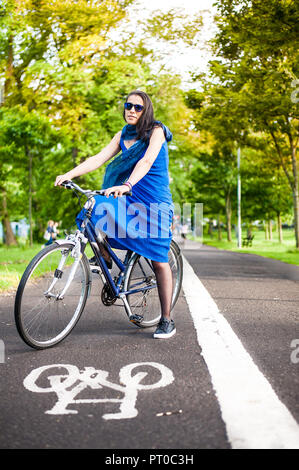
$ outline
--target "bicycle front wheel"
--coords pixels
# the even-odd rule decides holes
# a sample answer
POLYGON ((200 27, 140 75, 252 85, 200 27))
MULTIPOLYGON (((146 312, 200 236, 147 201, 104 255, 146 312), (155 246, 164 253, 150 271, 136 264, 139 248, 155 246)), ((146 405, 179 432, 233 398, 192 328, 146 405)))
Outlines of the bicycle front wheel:
POLYGON ((63 340, 72 330, 78 321, 83 311, 87 299, 90 282, 90 273, 87 259, 84 253, 79 262, 72 256, 73 245, 67 242, 59 245, 55 244, 46 247, 34 257, 26 269, 21 279, 15 298, 15 320, 18 332, 23 340, 30 346, 37 349, 43 349, 51 347, 63 340), (69 287, 64 291, 70 281, 69 287))
MULTIPOLYGON (((140 317, 140 321, 135 324, 141 327, 150 327, 156 325, 159 321, 161 317, 161 310, 159 297, 154 269, 151 261, 135 253, 132 258, 124 280, 124 290, 133 292, 127 295, 127 298, 132 314, 140 317)), ((168 257, 168 261, 172 274, 173 284, 173 288, 171 309, 173 309, 179 296, 182 284, 183 268, 183 262, 179 247, 173 240, 170 246, 168 257)))

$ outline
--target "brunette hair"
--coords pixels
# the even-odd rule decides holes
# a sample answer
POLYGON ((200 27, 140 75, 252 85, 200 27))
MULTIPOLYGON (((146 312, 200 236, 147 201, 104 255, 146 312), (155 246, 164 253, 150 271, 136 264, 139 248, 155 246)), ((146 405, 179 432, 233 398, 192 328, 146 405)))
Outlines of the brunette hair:
MULTIPOLYGON (((144 109, 136 125, 137 134, 137 138, 145 141, 149 140, 155 127, 160 127, 160 124, 155 121, 154 114, 153 106, 152 102, 150 98, 145 92, 139 90, 135 90, 130 92, 126 99, 126 103, 128 101, 129 97, 133 95, 137 95, 141 97, 143 101, 144 109)), ((122 114, 125 120, 125 108, 122 114)))

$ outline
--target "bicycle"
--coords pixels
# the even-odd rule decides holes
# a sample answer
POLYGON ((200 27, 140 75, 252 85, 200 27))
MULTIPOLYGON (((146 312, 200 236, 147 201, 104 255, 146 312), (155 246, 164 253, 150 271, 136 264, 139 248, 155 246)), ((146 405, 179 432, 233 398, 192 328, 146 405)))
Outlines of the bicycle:
MULTIPOLYGON (((45 349, 56 345, 67 337, 79 321, 84 309, 91 289, 92 273, 97 273, 103 282, 101 297, 102 303, 106 306, 111 306, 120 298, 130 322, 141 328, 156 326, 160 319, 160 305, 155 274, 151 261, 130 250, 124 250, 124 260, 119 258, 101 231, 97 231, 91 220, 91 216, 95 201, 94 195, 103 195, 105 190, 85 190, 71 181, 67 181, 62 184, 66 189, 72 189, 79 198, 78 193, 83 194, 87 199, 84 205, 85 217, 80 229, 62 239, 58 239, 51 245, 45 247, 34 257, 27 267, 21 279, 16 293, 14 314, 17 330, 24 342, 35 349, 45 349), (103 256, 103 249, 109 253, 116 269, 116 276, 112 275, 103 256), (91 266, 85 252, 88 242, 97 261, 96 266, 91 266)), ((172 239, 169 254, 169 262, 172 272, 173 279, 172 310, 176 303, 181 290, 183 265, 180 249, 172 239)), ((132 194, 129 190, 125 195, 132 194)))

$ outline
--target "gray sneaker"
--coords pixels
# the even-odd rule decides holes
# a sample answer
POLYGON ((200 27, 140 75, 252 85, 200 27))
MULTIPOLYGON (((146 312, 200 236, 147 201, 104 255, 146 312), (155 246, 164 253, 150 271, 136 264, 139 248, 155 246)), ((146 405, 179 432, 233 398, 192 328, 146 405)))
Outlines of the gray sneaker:
POLYGON ((164 339, 172 337, 176 332, 175 324, 173 320, 166 320, 168 319, 162 317, 158 324, 157 328, 153 335, 154 338, 160 338, 164 339))

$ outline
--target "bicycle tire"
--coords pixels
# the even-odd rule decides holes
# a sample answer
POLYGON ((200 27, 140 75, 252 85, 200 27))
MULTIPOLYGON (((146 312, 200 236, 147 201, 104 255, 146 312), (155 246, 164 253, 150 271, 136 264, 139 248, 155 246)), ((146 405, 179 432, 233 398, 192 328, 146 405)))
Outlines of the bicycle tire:
MULTIPOLYGON (((53 281, 53 273, 56 278, 57 263, 63 252, 69 256, 74 245, 68 242, 61 244, 53 244, 46 247, 42 250, 34 257, 25 270, 21 279, 16 293, 14 313, 17 330, 20 336, 26 344, 36 349, 45 349, 56 345, 68 336, 79 320, 85 307, 91 280, 88 261, 84 253, 81 258, 73 280, 64 298, 60 300, 46 297, 44 289, 53 281), (75 307, 71 306, 69 315, 66 305, 67 300, 73 302, 75 307), (53 260, 51 265, 50 255, 53 255, 53 260), (76 306, 76 296, 78 296, 78 301, 76 306), (81 290, 78 289, 79 285, 81 282, 81 290), (47 263, 49 263, 49 270, 47 270, 47 263), (33 304, 35 299, 38 304, 33 304)), ((64 271, 57 283, 58 290, 62 291, 62 279, 68 278, 66 271, 71 268, 67 265, 64 269, 64 271)))
POLYGON ((177 281, 176 288, 175 292, 173 296, 171 310, 173 309, 179 297, 182 286, 183 274, 183 260, 182 256, 181 251, 177 243, 173 240, 171 242, 170 248, 174 250, 176 253, 176 260, 178 265, 179 275, 177 281))
MULTIPOLYGON (((134 253, 130 261, 124 280, 124 292, 140 286, 149 285, 149 290, 142 293, 131 294, 127 294, 127 299, 131 312, 126 311, 130 316, 130 313, 140 315, 143 321, 134 323, 138 326, 144 328, 155 326, 159 321, 161 317, 160 312, 160 303, 157 288, 151 288, 154 284, 156 279, 154 273, 150 260, 134 253), (147 268, 151 265, 151 269, 147 268), (154 313, 158 310, 158 314, 154 313)), ((176 243, 172 241, 170 246, 169 255, 169 264, 172 258, 176 266, 171 266, 174 281, 173 286, 173 292, 171 310, 173 309, 178 299, 181 290, 183 273, 183 262, 180 250, 176 243)))

